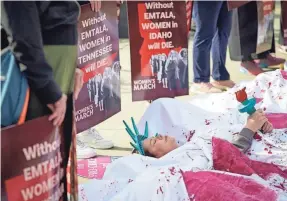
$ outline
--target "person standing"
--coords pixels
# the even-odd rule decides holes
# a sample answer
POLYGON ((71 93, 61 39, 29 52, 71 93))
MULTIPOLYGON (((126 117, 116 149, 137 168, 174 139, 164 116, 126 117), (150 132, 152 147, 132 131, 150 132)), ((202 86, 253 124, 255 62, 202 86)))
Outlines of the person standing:
POLYGON ((15 57, 21 67, 25 69, 24 73, 27 78, 31 91, 26 120, 30 120, 52 113, 49 118, 57 126, 61 125, 64 119, 66 111, 67 97, 71 97, 73 89, 74 74, 76 69, 77 43, 77 21, 79 13, 79 5, 75 2, 65 2, 65 3, 45 1, 46 2, 6 1, 2 1, 1 22, 5 30, 12 40, 11 42, 15 57))
POLYGON ((281 12, 280 27, 279 42, 280 46, 279 47, 279 51, 281 51, 283 53, 287 54, 287 22, 287 1, 285 1, 281 0, 281 12))
MULTIPOLYGON (((241 71, 249 73, 256 76, 257 75, 264 72, 262 68, 281 65, 286 60, 272 56, 271 53, 275 53, 274 30, 270 49, 256 54, 258 35, 259 30, 258 27, 258 22, 260 21, 258 15, 258 1, 251 1, 237 8, 236 15, 233 20, 233 33, 231 37, 233 41, 237 41, 237 45, 230 45, 230 49, 232 60, 241 60, 241 71), (232 56, 232 51, 234 53, 232 56)), ((269 24, 273 26, 273 22, 269 24)), ((275 19, 271 19, 272 21, 275 19)))
POLYGON ((228 10, 226 1, 194 1, 194 5, 193 9, 195 20, 196 27, 193 46, 193 66, 194 78, 193 80, 195 84, 197 89, 202 92, 211 93, 218 93, 222 91, 215 87, 232 87, 235 85, 233 81, 230 80, 230 76, 226 68, 225 64, 228 41, 231 29, 232 17, 232 12, 228 10), (212 52, 213 65, 212 76, 215 81, 212 83, 210 83, 210 49, 212 52))
MULTIPOLYGON (((14 56, 28 82, 30 93, 26 121, 32 120, 44 116, 49 115, 48 120, 52 122, 54 126, 62 127, 64 141, 61 144, 62 159, 61 168, 63 171, 64 191, 67 192, 67 183, 68 178, 66 170, 69 158, 71 167, 77 166, 73 156, 75 146, 74 139, 74 110, 73 106, 74 98, 73 94, 77 55, 77 23, 79 15, 79 5, 74 1, 1 1, 1 22, 9 38, 10 46, 14 56)), ((70 179, 71 189, 75 188, 75 175, 71 174, 70 179)), ((76 195, 71 192, 70 197, 71 200, 77 199, 76 195)), ((68 200, 66 192, 61 200, 68 200)), ((46 160, 45 156, 40 158, 41 161, 46 160)))

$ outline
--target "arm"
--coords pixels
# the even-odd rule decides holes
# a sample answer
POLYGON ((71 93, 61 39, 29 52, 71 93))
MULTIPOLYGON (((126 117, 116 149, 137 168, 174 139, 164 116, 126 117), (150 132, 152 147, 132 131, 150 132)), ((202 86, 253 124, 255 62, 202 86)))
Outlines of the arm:
POLYGON ((247 128, 243 128, 239 134, 235 136, 232 142, 232 144, 236 146, 240 151, 244 153, 251 147, 252 143, 253 137, 255 133, 251 130, 247 128))
POLYGON ((264 114, 262 110, 258 110, 250 116, 248 117, 247 122, 245 126, 237 136, 235 136, 232 143, 237 147, 244 153, 251 147, 253 138, 256 132, 260 129, 262 130, 260 131, 264 133, 268 133, 272 132, 273 128, 272 124, 270 123, 264 114))
POLYGON ((53 71, 50 65, 46 61, 43 49, 41 30, 41 26, 39 18, 39 14, 36 6, 36 2, 28 1, 2 1, 2 16, 3 24, 7 30, 11 31, 11 33, 13 40, 13 44, 15 56, 17 60, 20 64, 25 66, 26 70, 24 71, 28 81, 30 88, 35 92, 37 96, 43 104, 48 104, 57 102, 61 98, 62 94, 61 90, 55 81, 53 75, 53 71))

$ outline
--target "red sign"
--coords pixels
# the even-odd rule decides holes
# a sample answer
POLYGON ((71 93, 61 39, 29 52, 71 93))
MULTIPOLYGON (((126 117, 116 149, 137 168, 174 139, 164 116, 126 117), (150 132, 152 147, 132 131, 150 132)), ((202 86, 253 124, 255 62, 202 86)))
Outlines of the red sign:
POLYGON ((90 3, 82 6, 81 7, 81 15, 78 24, 78 66, 83 72, 84 83, 77 100, 75 102, 76 113, 75 114, 77 132, 82 132, 94 126, 112 116, 121 110, 120 85, 120 74, 119 51, 119 42, 117 18, 117 6, 115 1, 103 1, 99 12, 92 11, 90 3))
MULTIPOLYGON (((69 156, 69 152, 66 152, 66 147, 70 147, 70 142, 66 141, 63 132, 64 129, 58 127, 54 127, 47 117, 42 117, 18 126, 3 129, 1 135, 1 150, 2 154, 1 161, 1 175, 2 201, 20 201, 67 200, 67 186, 68 180, 72 181, 71 186, 75 187, 74 179, 70 177, 72 175, 67 176, 66 172, 67 164, 69 156)), ((72 191, 70 196, 74 196, 74 192, 72 191)))
POLYGON ((186 20, 187 16, 186 9, 186 3, 183 1, 127 1, 128 9, 129 29, 131 56, 132 90, 132 101, 150 100, 154 100, 161 97, 173 97, 188 94, 188 69, 187 48, 188 46, 186 34, 187 26, 186 20))
POLYGON ((187 34, 189 34, 190 29, 191 31, 192 18, 193 2, 192 0, 188 0, 186 3, 187 20, 187 34))
POLYGON ((274 32, 274 14, 275 2, 273 1, 256 1, 257 5, 258 23, 257 40, 256 53, 258 54, 271 49, 272 45, 273 38, 274 32))

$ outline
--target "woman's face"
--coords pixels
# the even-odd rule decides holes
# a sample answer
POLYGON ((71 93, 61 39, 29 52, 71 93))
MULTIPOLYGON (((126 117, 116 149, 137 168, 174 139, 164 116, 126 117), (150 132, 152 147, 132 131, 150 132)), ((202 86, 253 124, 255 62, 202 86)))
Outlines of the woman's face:
POLYGON ((156 137, 149 138, 143 141, 143 147, 145 151, 149 153, 153 156, 157 158, 159 158, 165 155, 171 151, 177 148, 178 146, 175 140, 175 138, 168 136, 163 136, 159 135, 156 137))

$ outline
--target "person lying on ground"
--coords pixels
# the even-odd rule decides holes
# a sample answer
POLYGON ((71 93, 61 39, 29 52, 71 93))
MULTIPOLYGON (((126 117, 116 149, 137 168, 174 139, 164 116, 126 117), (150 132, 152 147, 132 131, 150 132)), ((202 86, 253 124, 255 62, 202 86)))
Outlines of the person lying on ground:
MULTIPOLYGON (((261 129, 262 133, 268 133, 272 132, 273 128, 272 124, 269 122, 262 110, 257 110, 254 114, 248 117, 246 125, 244 127, 238 135, 233 139, 232 143, 237 147, 244 153, 251 147, 252 143, 253 137, 257 131, 261 129)), ((154 137, 148 138, 142 141, 142 146, 146 156, 155 157, 155 158, 159 158, 179 147, 179 146, 176 142, 175 138, 168 136, 156 135, 158 136, 154 137)))

